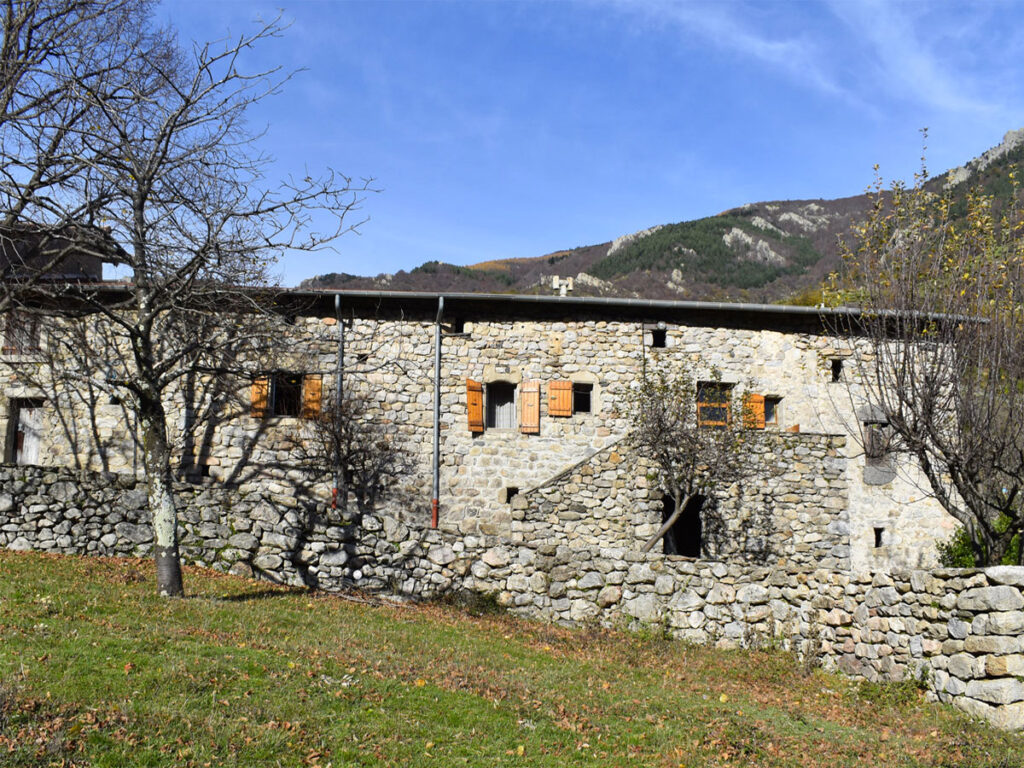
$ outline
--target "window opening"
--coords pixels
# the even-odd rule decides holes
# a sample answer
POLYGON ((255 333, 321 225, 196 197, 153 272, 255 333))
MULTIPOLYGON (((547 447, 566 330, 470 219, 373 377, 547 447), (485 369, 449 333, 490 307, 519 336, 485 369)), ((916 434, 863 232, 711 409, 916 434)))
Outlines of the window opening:
POLYGON ((253 381, 251 396, 252 402, 252 415, 257 418, 276 417, 291 417, 314 418, 321 412, 322 381, 320 375, 285 372, 279 371, 258 376, 253 381))
MULTIPOLYGON (((701 557, 702 541, 702 525, 701 512, 706 498, 700 494, 691 497, 685 509, 663 538, 663 552, 667 554, 696 558, 701 557)), ((662 523, 666 522, 675 513, 675 502, 671 495, 666 494, 662 498, 662 523)))
POLYGON ((302 410, 302 374, 276 373, 272 376, 271 391, 270 415, 298 417, 302 410))
POLYGON ((884 543, 884 527, 874 527, 874 547, 879 548, 883 547, 884 543))
POLYGON ((843 369, 844 367, 843 360, 839 358, 832 358, 830 362, 831 364, 831 382, 836 383, 842 381, 843 377, 843 369))
POLYGON ((515 395, 516 385, 506 382, 495 382, 487 384, 486 412, 487 416, 486 427, 493 429, 512 429, 516 428, 515 395))
POLYGON ((506 488, 505 501, 506 504, 511 504, 514 496, 518 495, 519 491, 518 487, 511 486, 506 488))
POLYGON ((593 384, 585 383, 576 383, 574 382, 572 386, 573 402, 573 413, 592 413, 592 400, 593 384))
POLYGON ((764 401, 764 418, 766 426, 778 426, 780 422, 779 414, 781 399, 783 398, 776 396, 765 396, 764 401))
POLYGON ((651 331, 651 342, 650 346, 653 348, 666 348, 667 329, 663 328, 653 328, 651 331))
POLYGON ((697 416, 698 426, 723 429, 728 425, 730 414, 730 405, 732 385, 718 382, 699 382, 697 388, 697 416))
POLYGON ((2 350, 3 354, 24 354, 38 352, 40 348, 40 331, 39 316, 33 313, 19 310, 12 310, 5 315, 4 333, 2 350))

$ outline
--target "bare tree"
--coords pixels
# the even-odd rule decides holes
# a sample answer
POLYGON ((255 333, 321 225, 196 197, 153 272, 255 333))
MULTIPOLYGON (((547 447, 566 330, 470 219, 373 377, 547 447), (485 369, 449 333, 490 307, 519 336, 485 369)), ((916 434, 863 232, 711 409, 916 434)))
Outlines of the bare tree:
POLYGON ((342 480, 336 489, 336 505, 346 517, 358 523, 366 512, 373 510, 382 498, 395 490, 398 483, 410 470, 410 457, 397 443, 393 434, 379 418, 374 418, 370 405, 363 396, 351 390, 345 391, 340 406, 333 397, 328 399, 323 409, 311 422, 313 438, 306 446, 307 458, 305 466, 323 478, 333 478, 339 470, 342 480), (348 516, 348 504, 350 495, 356 506, 355 515, 348 516))
POLYGON ((121 286, 66 286, 37 281, 33 296, 71 314, 90 317, 89 361, 83 374, 124 402, 138 422, 142 458, 153 519, 158 592, 163 595, 182 595, 169 431, 171 397, 188 372, 219 369, 221 349, 261 335, 259 322, 253 323, 273 293, 242 287, 268 284, 268 267, 281 251, 317 249, 352 228, 345 218, 359 203, 366 186, 329 173, 319 179, 307 175, 272 186, 264 179, 269 160, 255 145, 259 136, 248 130, 244 119, 250 107, 276 92, 290 77, 277 71, 245 73, 245 54, 284 31, 278 20, 259 25, 252 33, 230 41, 180 48, 170 32, 153 29, 144 3, 131 5, 134 53, 117 68, 115 79, 75 80, 75 95, 89 112, 89 120, 68 127, 89 151, 75 170, 74 183, 51 197, 48 206, 67 220, 102 228, 124 250, 121 259, 131 277, 121 286), (322 234, 310 230, 312 215, 319 210, 329 225, 322 234))
POLYGON ((644 545, 643 551, 648 551, 665 536, 680 517, 698 497, 709 497, 716 491, 742 478, 750 466, 746 445, 750 435, 743 429, 750 418, 742 401, 737 401, 732 387, 723 383, 717 371, 713 371, 708 381, 700 382, 693 369, 682 365, 678 372, 669 372, 662 369, 648 370, 633 392, 628 413, 631 426, 630 440, 640 454, 652 462, 658 482, 673 499, 675 509, 662 526, 644 545))
POLYGON ((103 202, 101 189, 89 187, 89 174, 84 172, 98 148, 90 138, 100 126, 96 100, 85 97, 87 92, 109 94, 123 85, 127 64, 139 49, 152 44, 146 25, 149 0, 8 0, 0 9, 0 186, 0 312, 18 299, 17 288, 58 275, 81 275, 81 262, 115 258, 119 248, 102 230, 87 226, 103 202), (69 268, 61 268, 72 258, 79 263, 69 268))
POLYGON ((872 416, 865 444, 883 435, 890 451, 911 454, 923 471, 929 490, 948 512, 965 526, 978 565, 997 564, 1005 559, 1024 526, 1024 324, 1024 226, 1015 179, 1013 201, 1001 212, 994 210, 992 198, 974 192, 967 197, 965 215, 955 216, 949 198, 927 190, 923 170, 912 187, 896 184, 887 192, 878 181, 874 208, 845 252, 842 274, 838 276, 839 299, 862 307, 863 314, 838 331, 866 337, 869 348, 857 358, 860 369, 850 390, 872 416))

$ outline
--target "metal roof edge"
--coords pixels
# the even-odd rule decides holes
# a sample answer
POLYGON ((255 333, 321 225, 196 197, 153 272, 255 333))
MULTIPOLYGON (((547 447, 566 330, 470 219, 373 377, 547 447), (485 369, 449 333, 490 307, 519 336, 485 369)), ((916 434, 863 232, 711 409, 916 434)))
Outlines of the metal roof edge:
POLYGON ((496 294, 449 292, 379 291, 358 290, 354 291, 323 289, 282 289, 282 294, 311 299, 339 296, 362 300, 412 301, 437 300, 443 297, 445 301, 471 304, 502 303, 543 306, 552 308, 562 306, 619 309, 645 309, 674 311, 703 311, 813 317, 858 317, 861 313, 861 309, 848 307, 814 307, 786 305, 722 302, 683 301, 609 297, 547 296, 527 294, 496 294))

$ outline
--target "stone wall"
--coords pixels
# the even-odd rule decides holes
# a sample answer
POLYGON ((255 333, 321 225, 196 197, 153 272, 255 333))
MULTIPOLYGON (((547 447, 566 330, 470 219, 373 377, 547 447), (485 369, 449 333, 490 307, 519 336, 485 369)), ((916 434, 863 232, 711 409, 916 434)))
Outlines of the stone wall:
MULTIPOLYGON (((720 560, 846 570, 850 564, 845 438, 825 435, 773 433, 747 443, 749 471, 742 480, 702 507, 702 556, 720 560)), ((516 543, 584 548, 618 547, 639 550, 662 524, 662 491, 654 485, 652 469, 624 439, 587 459, 548 482, 511 500, 512 515, 511 540, 516 543)))
MULTIPOLYGON (((825 481, 833 505, 842 503, 850 553, 824 553, 814 537, 827 541, 836 534, 836 509, 815 499, 809 508, 802 493, 781 492, 746 498, 723 511, 749 510, 766 520, 785 521, 774 530, 748 541, 720 540, 707 554, 723 557, 792 535, 789 548, 772 545, 773 552, 805 553, 796 561, 804 565, 820 554, 828 567, 846 561, 856 570, 934 565, 935 540, 948 538, 955 523, 901 471, 878 485, 866 483, 853 390, 832 380, 831 361, 849 353, 824 334, 704 325, 713 319, 665 324, 665 347, 654 347, 649 325, 660 318, 624 318, 612 310, 592 306, 571 314, 535 317, 525 308, 517 317, 498 314, 463 318, 459 332, 443 334, 441 353, 440 524, 445 531, 471 536, 510 536, 518 523, 508 502, 510 492, 544 487, 581 461, 620 442, 629 429, 624 407, 632 385, 649 366, 690 367, 701 378, 716 369, 726 383, 775 398, 777 419, 764 430, 775 435, 796 427, 804 434, 847 436, 833 448, 845 461, 845 478, 803 476, 799 481, 778 480, 779 486, 825 481), (509 427, 471 434, 467 425, 467 378, 488 385, 500 382, 516 386, 518 399, 524 381, 541 383, 539 433, 530 435, 509 427), (555 380, 592 386, 591 409, 563 417, 548 412, 548 395, 555 380)), ((434 315, 408 314, 391 307, 372 317, 349 317, 341 327, 333 316, 299 315, 278 329, 287 342, 273 360, 247 361, 253 371, 277 370, 320 376, 324 395, 334 392, 339 330, 345 327, 345 389, 367 398, 366 418, 386 427, 409 457, 409 471, 388 490, 402 497, 402 516, 409 523, 422 524, 430 518, 434 371, 434 315)), ((166 408, 179 416, 172 430, 183 478, 235 487, 242 492, 291 496, 300 507, 320 505, 331 495, 328 480, 309 471, 310 428, 306 419, 286 416, 256 418, 249 405, 251 380, 198 375, 175 392, 166 408)), ((45 399, 44 446, 38 463, 61 465, 76 457, 80 466, 134 476, 140 469, 132 416, 116 398, 90 390, 83 376, 48 383, 40 359, 0 355, 0 433, 11 411, 1 399, 45 399)), ((593 525, 620 525, 613 517, 648 512, 632 531, 660 523, 660 511, 646 499, 639 507, 622 507, 593 525)), ((632 462, 622 462, 609 482, 631 488, 643 481, 632 462)), ((582 495, 571 503, 588 507, 596 491, 579 485, 582 495)), ((730 532, 754 529, 744 523, 730 532)))
MULTIPOLYGON (((424 596, 467 590, 490 595, 518 614, 551 622, 659 625, 681 639, 723 646, 774 644, 844 673, 873 680, 922 679, 935 697, 1007 728, 1024 728, 1024 567, 999 567, 976 571, 942 570, 866 574, 774 564, 727 563, 638 552, 635 545, 595 546, 580 537, 462 535, 408 525, 392 514, 368 514, 358 522, 320 505, 301 505, 289 496, 179 486, 182 552, 189 562, 284 583, 334 589, 358 586, 424 596)), ((151 553, 151 538, 144 488, 125 478, 10 465, 0 466, 0 548, 81 554, 142 556, 151 553)), ((521 520, 542 519, 545 513, 526 505, 521 520)), ((614 463, 610 452, 588 466, 614 463)), ((543 503, 555 504, 549 491, 543 503)))

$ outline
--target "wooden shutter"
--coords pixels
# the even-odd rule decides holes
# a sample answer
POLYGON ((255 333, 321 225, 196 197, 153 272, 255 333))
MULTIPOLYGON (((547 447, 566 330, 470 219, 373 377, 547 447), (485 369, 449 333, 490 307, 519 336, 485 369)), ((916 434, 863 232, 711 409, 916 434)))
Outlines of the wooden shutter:
POLYGON ((254 379, 251 388, 251 415, 256 418, 265 418, 268 414, 269 408, 270 380, 270 376, 259 376, 254 379))
POLYGON ((573 411, 572 406, 573 386, 571 381, 551 381, 548 386, 549 397, 548 410, 548 415, 555 417, 567 417, 571 416, 573 411))
POLYGON ((302 387, 302 410, 301 414, 303 418, 309 419, 317 417, 321 413, 322 390, 322 380, 320 375, 304 375, 302 387))
POLYGON ((520 423, 520 432, 527 434, 538 434, 540 430, 540 381, 529 381, 522 384, 520 399, 521 406, 520 423))
POLYGON ((751 429, 765 429, 765 399, 763 395, 757 394, 745 394, 743 401, 743 411, 744 427, 751 429))
POLYGON ((482 383, 466 378, 467 398, 467 412, 468 428, 470 432, 475 433, 484 432, 483 392, 483 387, 482 383))

